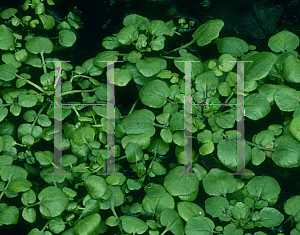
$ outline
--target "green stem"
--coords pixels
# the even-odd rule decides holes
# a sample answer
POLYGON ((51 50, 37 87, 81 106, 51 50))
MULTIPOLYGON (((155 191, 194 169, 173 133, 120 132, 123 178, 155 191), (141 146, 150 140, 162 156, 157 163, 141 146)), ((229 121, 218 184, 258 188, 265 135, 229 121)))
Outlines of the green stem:
POLYGON ((193 39, 193 40, 186 44, 180 47, 174 49, 168 52, 169 53, 171 53, 177 51, 181 49, 183 49, 193 44, 197 41, 197 39, 193 39))
POLYGON ((136 105, 138 100, 140 99, 138 98, 133 105, 131 109, 128 114, 129 115, 132 113, 136 105))
POLYGON ((75 93, 88 92, 93 92, 94 90, 95 89, 91 90, 76 90, 68 91, 61 93, 61 97, 62 96, 75 93))
POLYGON ((164 125, 162 125, 154 123, 151 125, 162 128, 166 129, 168 128, 164 125))
POLYGON ((33 207, 39 205, 40 205, 41 202, 40 201, 29 205, 24 206, 19 208, 19 210, 21 210, 25 208, 28 208, 33 207))
POLYGON ((39 53, 41 54, 42 64, 43 62, 43 69, 45 75, 47 72, 46 64, 45 61, 43 53, 39 53))
POLYGON ((17 74, 15 74, 18 78, 25 79, 27 83, 33 86, 42 92, 45 93, 45 91, 39 86, 32 82, 21 76, 17 74))

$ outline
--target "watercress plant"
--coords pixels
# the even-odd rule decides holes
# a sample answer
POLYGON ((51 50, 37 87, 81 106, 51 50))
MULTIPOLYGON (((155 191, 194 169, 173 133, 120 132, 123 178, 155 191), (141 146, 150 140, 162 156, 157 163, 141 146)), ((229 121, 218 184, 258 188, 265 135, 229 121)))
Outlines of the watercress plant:
POLYGON ((116 103, 115 112, 115 170, 117 174, 106 175, 106 133, 107 110, 105 106, 88 105, 62 106, 63 131, 61 149, 63 154, 60 160, 63 174, 52 174, 57 166, 53 150, 54 142, 54 61, 60 59, 52 56, 54 50, 72 47, 76 41, 76 31, 82 23, 78 15, 71 11, 64 19, 56 19, 48 13, 47 8, 56 4, 54 0, 25 0, 22 9, 8 8, 1 11, 0 42, 2 61, 0 68, 0 178, 0 224, 2 231, 11 231, 22 221, 33 226, 24 233, 31 235, 51 234, 74 235, 118 234, 183 235, 201 235, 216 234, 231 235, 270 234, 270 230, 291 221, 291 234, 300 234, 300 196, 296 195, 286 200, 281 211, 277 201, 282 190, 276 179, 248 169, 249 165, 260 165, 269 158, 280 167, 291 168, 300 166, 300 92, 291 87, 289 83, 300 83, 300 63, 298 54, 299 38, 290 31, 281 31, 270 38, 268 44, 271 52, 260 52, 240 38, 230 37, 218 38, 224 22, 218 19, 211 20, 199 26, 192 35, 191 41, 182 46, 172 47, 172 38, 178 36, 177 28, 173 21, 150 20, 135 13, 127 16, 123 20, 124 27, 114 35, 105 37, 101 43, 106 50, 76 66, 69 62, 62 62, 62 101, 66 103, 106 103, 114 94, 113 90, 107 93, 106 76, 107 61, 124 61, 116 64, 114 82, 115 87, 126 87, 135 82, 139 98, 132 104, 129 113, 122 113, 118 107, 124 105, 116 103), (236 139, 241 140, 241 134, 235 128, 235 123, 245 116, 249 119, 255 121, 265 118, 270 112, 273 105, 278 107, 285 119, 281 124, 272 124, 252 137, 252 141, 245 141, 245 160, 246 172, 254 175, 232 176, 236 168, 236 139), (193 135, 193 172, 199 175, 180 175, 184 170, 184 114, 185 92, 183 63, 176 63, 183 60, 199 61, 192 64, 192 97, 193 103, 191 131, 193 135), (245 65, 245 114, 237 113, 237 108, 233 105, 226 107, 209 104, 236 103, 237 87, 236 64, 229 60, 254 61, 245 65), (220 56, 202 61, 188 50, 194 43, 200 48, 215 42, 220 56), (213 167, 205 162, 205 156, 215 160, 218 166, 213 167), (287 116, 285 112, 292 112, 292 116, 287 116), (201 107, 198 103, 208 104, 201 107))

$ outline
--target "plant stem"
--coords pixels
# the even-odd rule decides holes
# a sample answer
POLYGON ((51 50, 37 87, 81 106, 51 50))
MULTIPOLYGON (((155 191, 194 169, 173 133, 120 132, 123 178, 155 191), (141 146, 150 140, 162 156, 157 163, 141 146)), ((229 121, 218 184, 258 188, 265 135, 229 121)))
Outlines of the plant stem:
POLYGON ((168 52, 169 53, 171 53, 177 51, 181 49, 183 49, 193 44, 197 41, 197 39, 193 39, 193 40, 186 44, 180 47, 174 49, 168 52))
POLYGON ((15 74, 18 78, 25 79, 27 83, 28 83, 36 88, 42 92, 45 93, 45 91, 39 86, 32 82, 21 76, 17 74, 15 74))

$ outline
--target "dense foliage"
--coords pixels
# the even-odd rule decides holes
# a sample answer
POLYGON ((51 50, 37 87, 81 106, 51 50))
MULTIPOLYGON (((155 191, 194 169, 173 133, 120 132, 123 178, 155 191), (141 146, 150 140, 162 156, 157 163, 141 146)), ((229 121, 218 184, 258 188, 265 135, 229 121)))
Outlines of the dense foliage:
POLYGON ((124 27, 116 34, 103 38, 102 45, 106 50, 87 60, 80 66, 73 66, 71 62, 62 62, 62 103, 106 103, 114 94, 113 89, 107 94, 106 75, 107 61, 123 60, 115 65, 114 86, 125 87, 134 82, 137 86, 139 97, 131 106, 129 113, 121 113, 117 102, 115 109, 115 148, 116 172, 123 174, 99 175, 106 172, 106 132, 107 112, 105 106, 90 105, 62 106, 63 133, 61 166, 63 174, 48 174, 58 168, 54 154, 54 80, 55 72, 54 61, 61 59, 51 56, 54 51, 72 47, 76 41, 76 30, 81 27, 81 22, 75 10, 70 12, 64 20, 54 18, 46 8, 54 4, 53 0, 26 0, 22 10, 11 8, 3 10, 0 15, 3 22, 0 26, 0 46, 2 58, 0 69, 0 225, 3 231, 9 231, 22 220, 31 225, 29 235, 55 234, 70 235, 125 234, 144 234, 207 235, 211 234, 236 235, 249 234, 262 235, 291 220, 291 235, 300 234, 300 194, 289 198, 283 205, 284 215, 276 206, 281 190, 279 183, 271 176, 260 176, 260 172, 245 171, 254 175, 232 176, 236 168, 236 139, 241 139, 241 134, 235 128, 235 123, 242 117, 234 104, 227 107, 209 104, 236 103, 237 87, 236 64, 229 60, 254 61, 245 65, 245 116, 254 121, 262 119, 269 114, 273 105, 278 107, 282 114, 293 112, 282 124, 272 124, 266 129, 254 135, 251 142, 245 141, 245 165, 259 165, 269 158, 280 167, 291 168, 300 166, 300 92, 288 85, 292 83, 300 83, 300 62, 296 50, 299 45, 299 37, 288 31, 281 31, 270 38, 268 44, 271 52, 258 52, 255 47, 238 38, 232 37, 218 38, 224 22, 218 19, 208 21, 194 30, 191 42, 167 52, 168 40, 181 36, 182 27, 190 29, 195 25, 192 21, 188 26, 183 18, 178 24, 172 21, 150 20, 135 13, 124 17, 124 27), (184 64, 176 62, 184 60, 199 61, 192 64, 192 92, 193 106, 191 131, 193 135, 193 172, 202 174, 179 175, 184 172, 184 127, 184 105, 185 101, 184 64), (221 56, 201 61, 188 49, 193 44, 197 44, 199 50, 214 41, 221 56), (203 166, 200 160, 207 155, 219 162, 218 167, 203 166), (205 107, 195 103, 207 103, 205 107), (10 120, 16 116, 17 123, 10 120))

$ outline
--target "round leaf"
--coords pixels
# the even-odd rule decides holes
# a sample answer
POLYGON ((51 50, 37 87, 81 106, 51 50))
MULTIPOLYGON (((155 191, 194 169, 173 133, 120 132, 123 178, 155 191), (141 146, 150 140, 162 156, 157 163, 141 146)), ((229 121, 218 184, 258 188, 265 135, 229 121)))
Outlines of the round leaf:
POLYGON ((150 107, 159 108, 163 107, 167 101, 167 99, 166 99, 169 95, 170 94, 170 90, 167 84, 164 82, 160 80, 154 80, 150 82, 143 86, 139 93, 139 96, 143 104, 144 104, 150 107))
POLYGON ((260 224, 265 227, 275 227, 280 225, 284 219, 284 215, 277 210, 278 209, 266 207, 260 211, 260 215, 261 219, 260 224))
POLYGON ((74 227, 74 231, 76 235, 90 235, 94 234, 94 233, 100 224, 101 220, 101 218, 99 214, 97 213, 93 213, 95 214, 90 215, 85 218, 80 220, 74 227))
POLYGON ((195 40, 197 40, 197 45, 199 46, 203 46, 209 44, 211 41, 219 36, 219 33, 223 26, 224 26, 224 22, 222 20, 216 19, 215 20, 211 20, 199 26, 196 31, 192 35, 195 40))
POLYGON ((163 210, 160 216, 160 221, 162 225, 166 227, 167 230, 172 232, 175 235, 184 235, 183 222, 182 220, 176 211, 172 209, 166 208, 167 209, 163 210))
POLYGON ((126 233, 135 234, 144 234, 148 228, 147 224, 142 220, 138 218, 131 216, 121 216, 120 219, 122 222, 122 227, 126 233))
POLYGON ((60 215, 67 207, 69 203, 68 196, 67 198, 66 194, 61 191, 62 190, 53 186, 49 186, 41 191, 38 195, 38 199, 40 200, 40 211, 43 216, 48 217, 55 217, 60 215))
POLYGON ((70 30, 61 30, 59 33, 59 43, 63 46, 70 47, 74 44, 76 40, 76 36, 75 33, 70 30))
POLYGON ((138 70, 142 75, 146 77, 150 77, 156 74, 161 71, 161 65, 160 61, 156 59, 157 60, 145 60, 141 59, 137 61, 136 66, 138 70))
POLYGON ((228 173, 228 172, 221 170, 217 168, 214 168, 209 171, 209 173, 204 177, 203 182, 203 186, 206 193, 212 196, 218 196, 225 195, 228 193, 232 193, 236 191, 236 187, 237 183, 233 176, 228 173))
POLYGON ((292 51, 296 49, 299 45, 299 37, 293 33, 290 32, 286 30, 284 30, 270 37, 269 42, 268 40, 268 45, 273 52, 278 52, 276 53, 282 52, 282 53, 286 51, 292 51))
POLYGON ((90 195, 93 199, 99 199, 106 193, 107 189, 107 185, 106 181, 102 177, 94 175, 92 175, 88 177, 85 182, 85 185, 90 195))
POLYGON ((205 216, 205 212, 204 211, 200 206, 195 203, 187 201, 182 201, 177 204, 177 206, 179 215, 187 222, 190 218, 200 216, 205 216))
POLYGON ((51 40, 47 38, 39 36, 36 36, 25 43, 25 46, 28 51, 34 54, 42 53, 41 54, 47 53, 51 53, 53 50, 53 44, 51 40))
POLYGON ((268 176, 258 176, 254 177, 248 182, 247 187, 248 192, 252 195, 257 197, 261 199, 268 200, 278 197, 279 194, 281 190, 279 185, 277 181, 273 178, 268 176))
POLYGON ((256 93, 257 94, 251 94, 245 98, 245 116, 252 120, 258 120, 263 118, 271 111, 271 107, 269 103, 266 99, 265 97, 260 94, 256 93))
POLYGON ((198 193, 199 187, 199 180, 197 176, 195 175, 181 175, 178 173, 184 173, 184 166, 177 166, 177 167, 171 170, 164 179, 164 183, 163 184, 167 191, 173 196, 181 196, 190 195, 194 193, 198 193))
POLYGON ((297 117, 293 119, 290 124, 289 129, 289 130, 295 139, 297 139, 300 143, 300 131, 299 133, 300 127, 300 117, 297 117))
POLYGON ((185 230, 186 235, 209 235, 213 234, 213 231, 215 227, 213 221, 206 217, 198 216, 200 217, 194 217, 190 218, 188 222, 186 223, 185 230))

